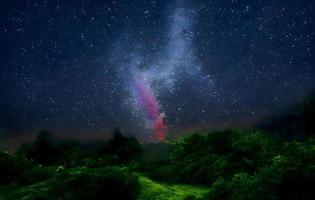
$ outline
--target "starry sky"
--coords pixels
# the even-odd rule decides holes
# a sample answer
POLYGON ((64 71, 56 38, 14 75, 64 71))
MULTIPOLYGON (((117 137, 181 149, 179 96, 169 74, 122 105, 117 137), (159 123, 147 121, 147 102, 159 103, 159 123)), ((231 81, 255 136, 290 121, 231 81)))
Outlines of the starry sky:
POLYGON ((250 127, 260 120, 289 107, 300 101, 315 88, 315 66, 314 48, 315 26, 314 2, 310 0, 202 0, 198 1, 180 0, 116 0, 112 1, 90 0, 5 0, 1 2, 0 16, 0 134, 12 136, 35 132, 44 129, 60 134, 95 136, 95 134, 107 134, 118 127, 127 133, 144 140, 150 140, 152 131, 148 125, 145 106, 139 105, 143 102, 135 89, 134 77, 140 74, 151 98, 155 103, 157 114, 163 121, 167 130, 167 136, 177 135, 184 131, 205 129, 212 130, 221 128, 250 127))

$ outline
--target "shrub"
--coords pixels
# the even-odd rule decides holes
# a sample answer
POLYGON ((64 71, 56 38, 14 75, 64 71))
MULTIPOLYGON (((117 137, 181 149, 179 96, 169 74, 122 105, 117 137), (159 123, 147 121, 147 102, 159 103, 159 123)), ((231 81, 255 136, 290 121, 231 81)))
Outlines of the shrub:
POLYGON ((100 168, 96 169, 86 168, 76 168, 68 169, 64 168, 59 170, 55 170, 55 175, 49 179, 32 185, 21 187, 16 187, 11 190, 9 186, 7 193, 3 190, 5 194, 5 199, 10 200, 20 199, 31 200, 53 200, 57 199, 62 200, 87 200, 85 199, 94 200, 106 199, 125 200, 133 200, 137 199, 141 188, 137 177, 131 174, 128 169, 124 168, 110 167, 105 168, 100 168))
POLYGON ((21 177, 25 170, 30 168, 34 166, 29 162, 21 158, 14 156, 8 154, 8 153, 0 151, 0 185, 5 184, 7 184, 15 182, 16 183, 21 181, 21 177))
POLYGON ((127 168, 108 167, 106 168, 93 169, 83 168, 77 168, 69 170, 62 172, 53 179, 52 186, 50 190, 51 194, 58 199, 69 199, 84 200, 88 199, 92 200, 107 199, 122 199, 120 200, 128 199, 132 200, 137 198, 139 194, 140 190, 140 185, 136 176, 132 175, 127 168))
POLYGON ((127 163, 138 158, 138 157, 142 152, 142 147, 140 143, 133 137, 125 137, 121 134, 119 130, 116 130, 113 135, 113 138, 106 142, 102 149, 98 152, 102 155, 100 156, 108 155, 112 155, 117 157, 118 159, 112 160, 115 162, 112 164, 118 164, 127 163))
POLYGON ((281 154, 274 156, 268 164, 264 165, 260 165, 255 174, 241 173, 236 174, 230 178, 220 178, 212 185, 211 190, 207 196, 207 199, 228 199, 232 200, 243 199, 264 199, 269 200, 280 199, 295 199, 293 200, 302 199, 313 199, 315 193, 312 187, 315 183, 315 173, 314 175, 315 164, 314 160, 315 154, 315 146, 304 144, 297 142, 292 142, 284 145, 281 154))
MULTIPOLYGON (((164 168, 163 171, 169 174, 162 173, 163 177, 171 178, 190 183, 211 184, 220 177, 229 178, 238 173, 243 173, 255 174, 259 168, 269 163, 271 159, 279 150, 275 142, 270 138, 259 132, 249 131, 226 130, 203 135, 195 134, 185 138, 177 143, 170 156, 170 161, 172 167, 168 167, 169 171, 164 168)), ((154 171, 161 171, 159 168, 154 171)), ((151 173, 155 175, 159 173, 151 173)))

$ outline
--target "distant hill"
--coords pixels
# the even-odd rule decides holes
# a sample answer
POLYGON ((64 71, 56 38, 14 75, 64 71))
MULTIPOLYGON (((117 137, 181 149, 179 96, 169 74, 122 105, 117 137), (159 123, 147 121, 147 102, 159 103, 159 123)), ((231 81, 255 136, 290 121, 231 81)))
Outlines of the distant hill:
POLYGON ((296 105, 287 111, 282 114, 264 121, 258 124, 256 128, 273 133, 277 133, 285 137, 303 138, 311 135, 315 134, 315 95, 313 94, 305 99, 303 102, 296 105))

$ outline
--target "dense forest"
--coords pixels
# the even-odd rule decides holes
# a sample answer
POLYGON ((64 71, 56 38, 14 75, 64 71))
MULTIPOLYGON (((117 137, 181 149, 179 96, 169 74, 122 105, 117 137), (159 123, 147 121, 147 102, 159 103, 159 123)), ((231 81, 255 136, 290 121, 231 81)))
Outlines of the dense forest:
POLYGON ((310 98, 302 105, 296 106, 297 110, 272 121, 264 122, 254 130, 226 130, 207 133, 193 133, 184 137, 162 143, 148 144, 140 144, 135 138, 125 136, 118 130, 114 131, 112 139, 95 144, 83 144, 75 141, 59 139, 49 132, 41 131, 34 142, 22 144, 14 155, 4 151, 0 151, 0 199, 7 200, 23 199, 28 200, 49 200, 60 199, 64 200, 97 199, 138 199, 142 200, 157 199, 209 200, 224 199, 257 199, 271 200, 276 199, 315 199, 315 192, 313 188, 315 184, 315 142, 314 137, 315 103, 314 98, 310 98))

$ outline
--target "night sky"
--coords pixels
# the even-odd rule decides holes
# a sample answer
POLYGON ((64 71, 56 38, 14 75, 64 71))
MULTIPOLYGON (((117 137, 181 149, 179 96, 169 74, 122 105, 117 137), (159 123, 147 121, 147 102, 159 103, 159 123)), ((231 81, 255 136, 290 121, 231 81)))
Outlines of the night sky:
POLYGON ((0 134, 12 136, 37 132, 44 129, 63 135, 81 135, 95 137, 95 134, 109 134, 114 128, 119 127, 126 133, 144 140, 154 139, 154 127, 157 123, 167 137, 180 134, 181 131, 241 127, 251 127, 258 121, 289 107, 300 101, 315 88, 315 59, 314 55, 315 20, 314 3, 310 0, 237 0, 190 1, 186 0, 172 1, 166 0, 160 1, 138 0, 114 1, 80 0, 5 0, 0 3, 0 134))

